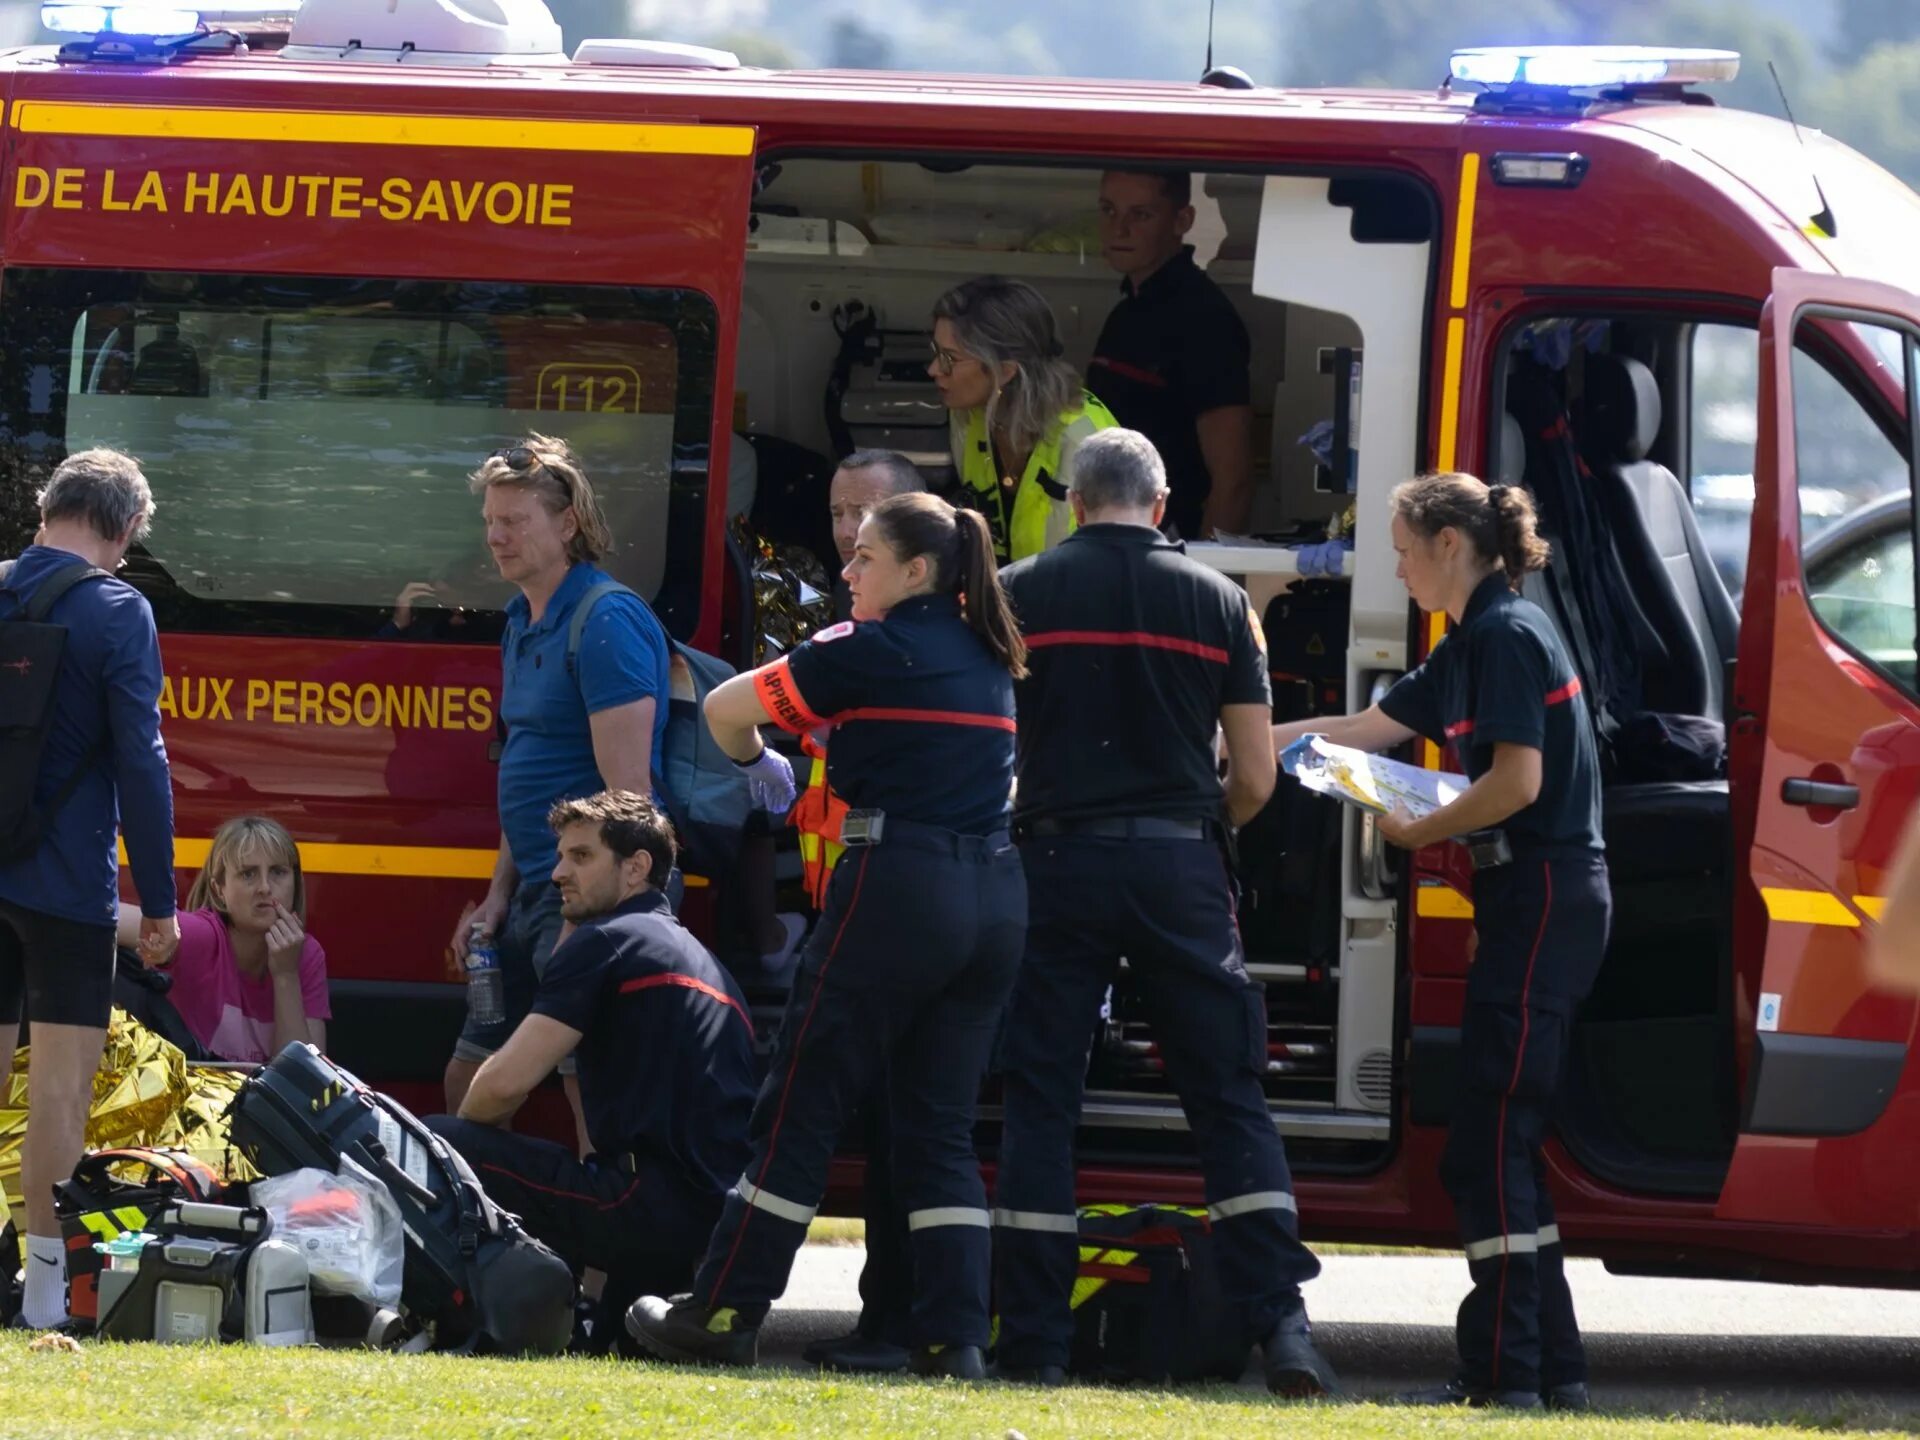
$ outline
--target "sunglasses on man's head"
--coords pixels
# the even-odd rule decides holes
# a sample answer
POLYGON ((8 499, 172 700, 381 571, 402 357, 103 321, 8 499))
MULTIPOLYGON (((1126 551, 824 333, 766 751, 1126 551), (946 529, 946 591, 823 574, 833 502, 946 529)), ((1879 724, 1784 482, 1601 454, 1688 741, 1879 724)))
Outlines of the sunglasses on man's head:
POLYGON ((489 458, 503 460, 510 469, 518 471, 533 468, 544 463, 543 457, 532 448, 522 445, 516 445, 495 450, 489 458))

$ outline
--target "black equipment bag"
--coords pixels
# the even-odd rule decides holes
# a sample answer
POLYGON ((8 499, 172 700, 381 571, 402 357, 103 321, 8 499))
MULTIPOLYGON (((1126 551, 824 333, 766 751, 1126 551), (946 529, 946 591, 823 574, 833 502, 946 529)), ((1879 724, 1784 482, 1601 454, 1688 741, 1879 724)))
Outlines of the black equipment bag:
POLYGON ((54 1203, 67 1259, 69 1315, 77 1321, 97 1322, 97 1282, 104 1262, 92 1245, 146 1229, 162 1209, 171 1204, 212 1202, 221 1191, 218 1178, 209 1166, 184 1150, 125 1146, 88 1152, 76 1166, 70 1178, 54 1185, 54 1203))
POLYGON ((1351 586, 1346 580, 1306 579, 1291 586, 1270 600, 1262 621, 1267 647, 1275 720, 1282 723, 1312 715, 1346 714, 1346 665, 1351 606, 1351 586))
POLYGON ((1160 1205, 1083 1207, 1079 1212, 1080 1261, 1072 1298, 1075 1332, 1068 1369, 1075 1375, 1102 1381, 1176 1382, 1209 1379, 1237 1380, 1247 1366, 1251 1348, 1242 1320, 1225 1301, 1215 1240, 1205 1210, 1160 1205))
POLYGON ((12 562, 0 574, 0 607, 9 618, 0 618, 0 861, 21 859, 37 851, 46 826, 75 789, 93 757, 85 757, 59 787, 43 810, 34 800, 47 735, 52 722, 57 678, 68 634, 66 626, 47 622, 46 617, 56 602, 78 584, 96 578, 110 578, 107 572, 79 561, 47 575, 24 604, 8 584, 12 562))
POLYGON ((245 1082, 229 1110, 233 1145, 262 1173, 273 1177, 306 1166, 336 1174, 343 1153, 383 1181, 400 1208, 406 1231, 401 1308, 411 1319, 433 1327, 435 1348, 494 1353, 560 1353, 572 1338, 576 1285, 568 1265, 490 1200, 464 1159, 406 1109, 326 1059, 310 1044, 295 1042, 245 1082))
POLYGON ((1268 803, 1236 836, 1236 875, 1240 890, 1237 918, 1248 959, 1262 963, 1306 965, 1310 982, 1324 981, 1339 962, 1341 942, 1341 803, 1329 796, 1318 794, 1283 778, 1268 803))

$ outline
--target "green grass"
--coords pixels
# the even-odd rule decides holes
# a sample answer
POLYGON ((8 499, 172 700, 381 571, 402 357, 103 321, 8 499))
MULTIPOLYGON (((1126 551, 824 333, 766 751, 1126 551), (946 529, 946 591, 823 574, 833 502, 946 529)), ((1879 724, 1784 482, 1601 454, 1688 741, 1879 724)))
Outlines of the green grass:
POLYGON ((1168 1392, 1071 1387, 1053 1392, 1002 1386, 814 1377, 787 1372, 715 1373, 612 1360, 513 1361, 337 1352, 89 1344, 79 1353, 28 1353, 25 1335, 3 1335, 0 1342, 0 1433, 10 1437, 125 1437, 130 1440, 185 1434, 271 1439, 403 1437, 407 1440, 675 1436, 823 1437, 904 1436, 925 1440, 953 1437, 1176 1437, 1267 1436, 1312 1440, 1394 1437, 1659 1437, 1663 1440, 1717 1440, 1802 1433, 1787 1427, 1757 1428, 1701 1420, 1557 1419, 1395 1410, 1369 1405, 1283 1405, 1254 1392, 1224 1388, 1168 1392))

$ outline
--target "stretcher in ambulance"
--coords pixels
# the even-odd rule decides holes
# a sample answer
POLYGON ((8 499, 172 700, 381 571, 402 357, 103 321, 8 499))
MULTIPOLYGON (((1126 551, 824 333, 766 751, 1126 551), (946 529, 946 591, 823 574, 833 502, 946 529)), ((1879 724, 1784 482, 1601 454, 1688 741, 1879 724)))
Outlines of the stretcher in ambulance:
MULTIPOLYGON (((1362 705, 1441 637, 1397 584, 1384 514, 1391 485, 1425 468, 1497 473, 1534 490, 1558 558, 1532 591, 1562 628, 1611 737, 1607 813, 1619 931, 1572 1043, 1569 1096, 1550 1154, 1568 1242, 1619 1267, 1901 1283, 1920 1273, 1913 1001, 1874 989, 1860 963, 1893 847, 1920 780, 1912 515, 1804 570, 1802 547, 1912 484, 1920 198, 1844 145, 1710 100, 1738 59, 1719 51, 1462 51, 1437 92, 1276 91, 1218 72, 1201 85, 756 71, 714 50, 590 40, 568 55, 538 0, 488 9, 311 0, 290 18, 126 6, 49 6, 70 43, 0 56, 0 551, 31 537, 33 488, 73 448, 115 444, 143 458, 161 510, 129 569, 160 622, 183 871, 230 814, 273 813, 302 841, 313 926, 334 962, 332 1042, 349 1067, 429 1104, 461 1013, 442 958, 454 918, 494 863, 493 738, 502 603, 463 477, 480 456, 533 428, 566 436, 602 489, 619 545, 611 564, 684 638, 745 663, 758 628, 735 515, 776 541, 826 550, 824 477, 849 445, 893 444, 943 480, 947 421, 914 364, 937 295, 973 274, 1016 274, 1045 293, 1081 366, 1119 292, 1091 222, 1106 168, 1191 171, 1196 255, 1251 333, 1257 500, 1250 534, 1192 546, 1258 598, 1289 713, 1362 705)), ((1444 1242, 1452 1213, 1437 1180, 1469 954, 1472 878, 1450 846, 1396 859, 1365 826, 1285 792, 1242 843, 1249 963, 1268 988, 1267 1089, 1314 1236, 1444 1242)), ((1091 1060, 1079 1159, 1088 1200, 1196 1199, 1198 1171, 1151 1032, 1123 981, 1091 1060)), ((690 913, 722 949, 738 944, 739 882, 714 875, 690 892, 690 913)))

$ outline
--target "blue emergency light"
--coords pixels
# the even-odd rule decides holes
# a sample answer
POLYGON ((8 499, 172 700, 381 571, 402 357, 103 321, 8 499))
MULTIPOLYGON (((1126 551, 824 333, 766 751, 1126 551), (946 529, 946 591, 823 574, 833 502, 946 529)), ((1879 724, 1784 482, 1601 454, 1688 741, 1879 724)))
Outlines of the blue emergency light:
POLYGON ((128 35, 155 36, 185 35, 195 33, 200 27, 199 10, 147 4, 113 5, 51 3, 41 6, 41 20, 44 27, 57 33, 93 35, 108 33, 128 35))
POLYGON ((155 38, 189 37, 210 29, 239 34, 286 30, 296 6, 293 0, 215 0, 212 5, 192 8, 160 3, 103 4, 54 0, 41 6, 41 23, 46 29, 63 34, 93 37, 120 36, 155 38))
POLYGON ((1741 60, 1737 52, 1707 49, 1668 49, 1640 46, 1543 46, 1535 47, 1489 47, 1457 50, 1450 59, 1451 80, 1495 90, 1514 88, 1594 91, 1660 85, 1670 86, 1734 80, 1741 60))

